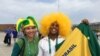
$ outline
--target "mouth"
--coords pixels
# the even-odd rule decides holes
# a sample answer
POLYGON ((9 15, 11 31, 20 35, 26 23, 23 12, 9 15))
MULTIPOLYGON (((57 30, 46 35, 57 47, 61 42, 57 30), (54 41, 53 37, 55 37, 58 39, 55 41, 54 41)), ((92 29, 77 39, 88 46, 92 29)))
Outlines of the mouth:
POLYGON ((29 37, 33 37, 34 35, 34 33, 29 33, 28 35, 29 37))
POLYGON ((51 33, 53 34, 57 33, 57 29, 53 28, 52 30, 51 28, 51 33))
POLYGON ((28 35, 34 35, 34 32, 29 32, 28 35))
POLYGON ((57 31, 55 30, 57 29, 52 29, 53 32, 57 31))

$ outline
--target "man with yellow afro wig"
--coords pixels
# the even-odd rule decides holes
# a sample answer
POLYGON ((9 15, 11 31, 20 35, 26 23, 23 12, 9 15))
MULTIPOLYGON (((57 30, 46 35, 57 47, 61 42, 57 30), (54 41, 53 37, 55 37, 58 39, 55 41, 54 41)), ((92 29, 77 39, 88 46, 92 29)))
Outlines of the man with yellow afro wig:
POLYGON ((71 23, 69 17, 68 17, 61 13, 53 13, 51 14, 43 17, 43 18, 40 23, 40 32, 44 37, 44 38, 40 40, 39 45, 39 51, 38 56, 54 56, 55 53, 59 47, 59 45, 61 45, 69 34, 70 34, 71 30, 71 23))

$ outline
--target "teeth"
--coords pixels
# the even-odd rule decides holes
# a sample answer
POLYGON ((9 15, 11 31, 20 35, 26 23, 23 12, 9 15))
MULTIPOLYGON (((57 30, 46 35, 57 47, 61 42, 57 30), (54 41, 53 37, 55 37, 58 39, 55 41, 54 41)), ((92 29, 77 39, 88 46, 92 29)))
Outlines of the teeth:
POLYGON ((52 31, 56 31, 56 29, 52 29, 52 31))

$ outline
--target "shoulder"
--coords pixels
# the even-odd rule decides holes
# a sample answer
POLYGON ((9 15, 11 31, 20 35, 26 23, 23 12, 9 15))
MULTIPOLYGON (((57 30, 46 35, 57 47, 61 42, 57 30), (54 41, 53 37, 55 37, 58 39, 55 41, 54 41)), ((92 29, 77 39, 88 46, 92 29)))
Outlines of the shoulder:
POLYGON ((25 43, 25 39, 23 38, 18 38, 16 42, 20 47, 25 43))
POLYGON ((43 38, 38 42, 41 42, 48 41, 48 37, 47 36, 43 38))
POLYGON ((48 42, 48 37, 47 36, 43 38, 39 41, 39 45, 40 45, 44 44, 48 42))
POLYGON ((58 43, 60 43, 65 40, 64 37, 59 36, 58 39, 58 43))

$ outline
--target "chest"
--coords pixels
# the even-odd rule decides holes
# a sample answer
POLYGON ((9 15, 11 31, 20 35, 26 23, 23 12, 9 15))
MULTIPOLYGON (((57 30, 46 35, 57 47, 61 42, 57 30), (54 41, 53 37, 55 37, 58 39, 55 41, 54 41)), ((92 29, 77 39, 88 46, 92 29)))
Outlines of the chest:
POLYGON ((25 46, 24 55, 29 56, 29 55, 32 56, 36 56, 38 52, 38 43, 33 41, 31 42, 25 42, 26 45, 25 46))
POLYGON ((51 48, 51 52, 55 52, 56 47, 55 46, 63 41, 64 39, 51 40, 50 38, 50 40, 46 39, 45 39, 41 41, 41 48, 42 48, 44 52, 48 52, 48 54, 51 48))

